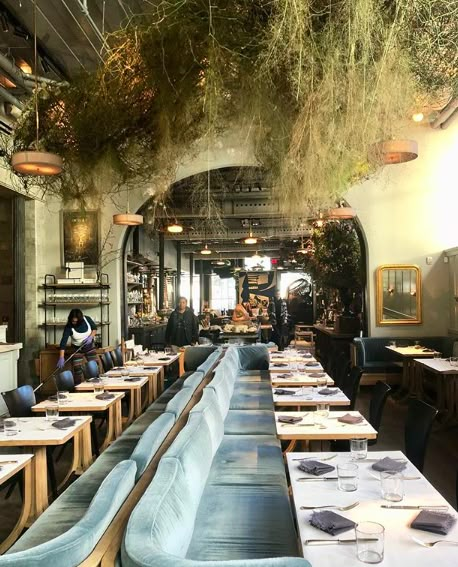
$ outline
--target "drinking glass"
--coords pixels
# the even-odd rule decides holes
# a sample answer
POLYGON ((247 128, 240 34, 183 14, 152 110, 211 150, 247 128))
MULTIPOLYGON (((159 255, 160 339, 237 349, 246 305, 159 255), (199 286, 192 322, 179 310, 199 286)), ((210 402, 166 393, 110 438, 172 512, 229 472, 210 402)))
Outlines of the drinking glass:
POLYGON ((393 347, 394 349, 396 346, 396 342, 395 340, 391 340, 390 342, 389 340, 389 346, 393 347))
POLYGON ((49 401, 46 403, 45 412, 46 420, 48 421, 52 421, 56 420, 59 416, 59 406, 57 402, 49 401))
POLYGON ((167 346, 167 347, 164 348, 164 353, 168 356, 172 355, 172 348, 167 346))
POLYGON ((347 492, 356 491, 358 487, 358 465, 354 463, 343 463, 337 465, 338 483, 338 489, 347 492))
POLYGON ((326 387, 327 383, 327 376, 325 375, 316 378, 317 387, 321 388, 326 387))
POLYGON ((393 471, 382 471, 380 474, 382 499, 393 502, 398 502, 402 500, 404 495, 403 478, 402 473, 393 471))
POLYGON ((366 438, 362 439, 350 439, 350 448, 351 456, 352 460, 363 460, 367 458, 367 452, 368 442, 366 438))
POLYGON ((458 357, 450 357, 450 365, 454 367, 458 367, 458 357))
POLYGON ((442 358, 442 353, 437 351, 436 350, 433 354, 434 359, 438 359, 442 358))
POLYGON ((69 392, 67 391, 58 391, 57 394, 58 404, 61 405, 67 404, 69 401, 69 392))
POLYGON ((129 370, 128 368, 125 368, 121 369, 121 376, 124 377, 128 377, 129 375, 129 370))
POLYGON ((329 415, 329 411, 327 410, 321 410, 317 409, 313 414, 314 422, 314 424, 324 428, 325 426, 324 424, 329 415))
POLYGON ((421 342, 420 340, 415 340, 414 343, 415 346, 420 346, 421 342))
POLYGON ((327 417, 329 416, 330 406, 330 404, 326 403, 317 403, 317 411, 326 412, 327 412, 327 417))
POLYGON ((104 392, 104 386, 102 381, 95 381, 93 382, 94 390, 94 394, 96 395, 103 394, 104 392))
POLYGON ((17 421, 13 419, 9 418, 4 420, 4 432, 6 436, 13 436, 19 433, 19 427, 17 421))
POLYGON ((373 564, 382 563, 384 556, 384 536, 385 528, 380 524, 373 522, 361 522, 355 526, 356 548, 356 554, 359 561, 368 564, 373 564))

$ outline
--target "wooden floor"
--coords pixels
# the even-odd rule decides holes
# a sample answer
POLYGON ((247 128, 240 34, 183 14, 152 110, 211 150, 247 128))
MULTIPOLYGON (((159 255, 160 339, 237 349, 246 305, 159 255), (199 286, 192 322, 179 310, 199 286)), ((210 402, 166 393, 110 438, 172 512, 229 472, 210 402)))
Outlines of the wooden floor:
MULTIPOLYGON (((427 455, 424 473, 428 479, 452 505, 456 507, 455 482, 456 473, 458 469, 458 427, 444 431, 439 431, 436 426, 431 437, 427 455)), ((385 411, 378 443, 368 450, 404 450, 403 441, 403 428, 407 407, 388 400, 385 411)), ((14 525, 19 514, 20 506, 20 494, 17 487, 9 500, 5 500, 5 491, 0 491, 0 540, 4 539, 14 525)), ((370 396, 371 387, 362 387, 356 409, 367 415, 370 396)), ((68 447, 57 467, 58 479, 63 477, 70 463, 71 455, 71 447, 68 447)), ((100 430, 99 434, 102 439, 105 432, 100 430)))

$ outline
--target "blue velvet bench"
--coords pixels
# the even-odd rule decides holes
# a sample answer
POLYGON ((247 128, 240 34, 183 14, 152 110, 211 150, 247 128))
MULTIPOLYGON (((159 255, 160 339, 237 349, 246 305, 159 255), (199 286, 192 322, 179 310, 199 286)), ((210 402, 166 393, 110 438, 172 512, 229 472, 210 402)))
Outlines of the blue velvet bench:
POLYGON ((391 352, 386 348, 393 339, 399 345, 413 345, 415 340, 419 340, 422 346, 435 349, 442 353, 444 357, 452 356, 454 349, 458 348, 453 346, 456 341, 453 337, 364 337, 353 339, 352 348, 352 364, 361 367, 363 371, 362 384, 374 384, 377 380, 382 380, 392 384, 400 382, 402 371, 402 359, 391 352))
MULTIPOLYGON (((245 405, 239 400, 240 409, 230 409, 240 372, 244 370, 236 348, 230 348, 216 370, 213 379, 203 392, 201 399, 190 412, 188 422, 162 458, 154 478, 130 518, 126 529, 122 548, 121 563, 125 567, 311 567, 307 561, 298 557, 297 539, 291 511, 281 449, 275 434, 272 396, 270 388, 270 407, 263 410, 253 409, 251 400, 245 405), (228 428, 227 419, 233 421, 228 428)), ((263 358, 269 354, 265 348, 263 358)))
MULTIPOLYGON (((196 394, 205 385, 221 353, 219 350, 204 369, 206 372, 188 372, 186 376, 176 381, 111 445, 102 454, 87 471, 66 489, 40 517, 33 525, 0 559, 0 565, 14 565, 28 567, 44 567, 49 565, 49 559, 56 548, 62 550, 62 542, 67 542, 67 536, 75 527, 85 523, 92 504, 104 482, 121 462, 129 458, 135 465, 135 470, 133 487, 141 494, 149 483, 155 471, 158 459, 157 453, 166 450, 168 437, 174 437, 183 425, 182 413, 194 403, 196 394)), ((102 529, 82 544, 86 556, 92 553, 113 518, 102 529)), ((81 552, 65 559, 65 563, 56 563, 56 567, 75 566, 81 564, 81 552)), ((103 549, 111 547, 109 535, 103 549)), ((117 531, 122 534, 122 529, 117 531)))

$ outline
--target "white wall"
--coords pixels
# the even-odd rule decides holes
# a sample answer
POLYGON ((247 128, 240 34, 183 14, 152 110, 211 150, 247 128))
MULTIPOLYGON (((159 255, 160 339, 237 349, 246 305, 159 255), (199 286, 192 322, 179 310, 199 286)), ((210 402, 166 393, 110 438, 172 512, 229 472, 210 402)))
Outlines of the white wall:
POLYGON ((427 125, 413 127, 405 136, 419 142, 419 156, 415 161, 404 164, 387 166, 373 178, 351 189, 346 197, 348 201, 355 209, 366 236, 368 248, 368 291, 370 314, 369 330, 371 335, 377 336, 397 335, 401 336, 446 335, 449 324, 448 309, 448 267, 443 260, 443 250, 458 245, 458 119, 447 130, 433 130, 427 125), (382 264, 402 264, 416 264, 421 268, 423 287, 423 325, 377 327, 375 323, 375 269, 382 264), (426 256, 433 256, 433 265, 426 265, 426 256))

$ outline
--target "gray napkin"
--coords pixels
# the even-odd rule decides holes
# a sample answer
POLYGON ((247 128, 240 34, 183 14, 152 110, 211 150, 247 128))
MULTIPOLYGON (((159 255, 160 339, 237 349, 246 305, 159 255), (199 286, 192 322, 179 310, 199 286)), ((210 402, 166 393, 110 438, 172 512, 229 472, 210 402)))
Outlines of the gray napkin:
POLYGON ((305 353, 301 355, 303 358, 310 358, 312 357, 311 353, 305 353))
POLYGON ((274 392, 275 394, 280 395, 294 395, 295 393, 294 391, 288 390, 279 388, 281 389, 275 389, 274 392))
POLYGON ((283 374, 278 374, 278 377, 281 378, 288 378, 293 376, 294 375, 290 373, 287 373, 283 374))
POLYGON ((126 379, 123 381, 132 382, 136 382, 141 380, 141 377, 132 377, 128 378, 124 378, 126 379))
POLYGON ((276 367, 286 367, 289 365, 285 363, 274 363, 273 366, 276 367))
POLYGON ((166 361, 170 360, 170 357, 162 357, 157 359, 160 361, 166 361))
POLYGON ((52 426, 58 429, 64 429, 69 428, 75 425, 76 424, 76 420, 71 418, 65 418, 60 420, 59 420, 52 423, 52 426))
POLYGON ((439 512, 428 510, 422 510, 411 524, 412 528, 421 530, 442 535, 447 535, 456 522, 456 517, 444 512, 439 512))
POLYGON ((314 378, 324 377, 325 375, 325 373, 323 372, 313 372, 308 375, 311 377, 316 377, 314 378))
POLYGON ((305 364, 308 367, 315 367, 321 365, 317 362, 313 361, 310 361, 305 364))
POLYGON ((97 399, 102 400, 109 400, 114 398, 115 396, 114 394, 106 392, 105 392, 94 397, 97 399))
POLYGON ((305 460, 300 462, 299 467, 300 470, 306 473, 311 474, 315 476, 320 476, 324 474, 335 470, 335 467, 326 463, 321 462, 316 460, 305 460))
POLYGON ((328 395, 333 395, 338 393, 338 389, 336 388, 333 389, 329 388, 325 388, 318 391, 318 394, 327 396, 328 395))
POLYGON ((302 418, 297 416, 288 416, 284 415, 282 416, 278 416, 278 422, 292 424, 298 423, 298 422, 302 421, 302 418))
POLYGON ((354 528, 356 524, 352 521, 334 512, 327 510, 322 511, 313 512, 310 521, 311 525, 331 535, 337 535, 354 528))
POLYGON ((344 423, 351 424, 357 424, 362 422, 363 420, 362 416, 353 416, 349 414, 345 414, 344 416, 338 417, 337 421, 344 423))
POLYGON ((387 471, 402 472, 406 467, 408 463, 393 460, 389 457, 386 457, 374 463, 372 466, 373 469, 380 472, 387 471))

